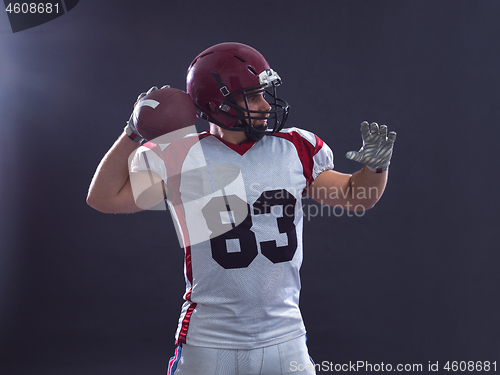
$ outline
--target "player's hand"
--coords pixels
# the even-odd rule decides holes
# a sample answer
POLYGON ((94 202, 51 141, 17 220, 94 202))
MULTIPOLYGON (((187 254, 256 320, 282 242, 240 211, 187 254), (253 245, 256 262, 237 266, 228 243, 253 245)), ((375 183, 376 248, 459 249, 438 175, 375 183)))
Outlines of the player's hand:
MULTIPOLYGON (((139 133, 137 130, 136 123, 137 119, 133 111, 124 129, 125 133, 127 134, 129 138, 138 143, 140 143, 143 141, 143 137, 139 133)), ((140 100, 145 96, 159 89, 155 85, 146 92, 141 93, 138 97, 134 105, 134 108, 140 100)), ((165 85, 161 89, 170 87, 169 85, 165 85)))
POLYGON ((393 150, 393 146, 396 138, 396 132, 392 131, 387 134, 387 125, 382 125, 380 126, 376 123, 369 124, 365 121, 361 123, 361 130, 363 145, 359 151, 351 151, 347 152, 346 157, 347 159, 354 160, 366 165, 371 171, 380 173, 388 169, 393 150))

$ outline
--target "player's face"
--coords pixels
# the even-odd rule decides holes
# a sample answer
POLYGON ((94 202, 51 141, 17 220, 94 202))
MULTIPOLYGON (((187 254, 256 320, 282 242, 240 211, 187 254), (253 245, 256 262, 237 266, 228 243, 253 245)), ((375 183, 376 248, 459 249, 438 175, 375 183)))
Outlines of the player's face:
MULTIPOLYGON (((245 99, 242 95, 238 100, 237 98, 237 103, 240 107, 247 108, 251 111, 256 111, 267 112, 271 110, 271 107, 265 98, 265 91, 257 91, 246 96, 246 104, 245 99)), ((253 119, 251 124, 255 127, 267 127, 267 117, 269 117, 269 113, 264 113, 260 116, 254 113, 253 112, 252 117, 263 117, 260 119, 253 119)))

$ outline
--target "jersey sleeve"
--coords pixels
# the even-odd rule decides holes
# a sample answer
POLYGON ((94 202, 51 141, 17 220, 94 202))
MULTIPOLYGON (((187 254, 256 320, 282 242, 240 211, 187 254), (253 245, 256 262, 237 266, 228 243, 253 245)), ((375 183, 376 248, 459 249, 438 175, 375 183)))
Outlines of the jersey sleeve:
POLYGON ((130 173, 139 172, 144 172, 142 171, 152 172, 158 175, 165 181, 167 180, 167 176, 165 164, 162 157, 162 150, 160 146, 152 143, 148 142, 138 148, 131 158, 129 169, 130 173))
POLYGON ((312 175, 313 181, 320 174, 326 170, 330 170, 334 168, 334 158, 333 153, 329 146, 321 140, 321 139, 314 135, 316 139, 317 146, 315 148, 315 152, 313 155, 313 166, 312 175))
POLYGON ((334 156, 332 151, 329 146, 313 133, 303 129, 295 128, 288 128, 275 135, 287 139, 293 143, 297 151, 303 167, 303 172, 308 184, 312 183, 320 173, 334 168, 334 156))
POLYGON ((166 208, 164 203, 157 194, 156 190, 151 191, 150 193, 144 194, 147 191, 159 181, 155 175, 160 177, 166 183, 166 169, 162 157, 159 146, 154 144, 146 143, 138 148, 129 158, 129 177, 134 198, 137 206, 143 209, 152 210, 165 210, 166 208))

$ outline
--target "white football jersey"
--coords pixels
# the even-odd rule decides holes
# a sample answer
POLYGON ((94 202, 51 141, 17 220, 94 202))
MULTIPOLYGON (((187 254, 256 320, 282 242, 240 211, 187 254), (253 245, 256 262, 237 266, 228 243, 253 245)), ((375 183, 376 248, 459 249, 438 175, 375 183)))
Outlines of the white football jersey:
POLYGON ((302 231, 303 227, 302 196, 305 188, 322 172, 333 168, 333 154, 329 147, 314 134, 298 128, 289 128, 260 140, 239 145, 229 144, 206 132, 190 136, 170 144, 162 145, 146 144, 140 147, 131 164, 131 171, 150 170, 161 176, 168 188, 168 203, 185 256, 186 291, 176 334, 178 342, 204 347, 250 349, 276 344, 304 335, 305 329, 299 308, 300 281, 299 272, 302 261, 302 231))

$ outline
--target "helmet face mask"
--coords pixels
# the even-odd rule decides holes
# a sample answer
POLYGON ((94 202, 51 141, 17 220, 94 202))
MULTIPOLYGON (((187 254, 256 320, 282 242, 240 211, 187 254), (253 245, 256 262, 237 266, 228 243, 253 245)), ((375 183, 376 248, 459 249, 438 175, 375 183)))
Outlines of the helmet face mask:
POLYGON ((268 63, 260 53, 251 47, 238 43, 222 43, 207 49, 195 58, 188 69, 187 84, 187 91, 197 106, 199 117, 215 124, 225 129, 235 131, 244 131, 247 137, 252 140, 258 140, 267 134, 272 134, 281 130, 286 122, 289 110, 288 103, 276 96, 276 87, 282 83, 279 75, 269 67, 268 63), (263 92, 270 109, 265 111, 250 109, 248 98, 255 95, 262 95, 263 92), (267 126, 255 126, 255 121, 267 119, 267 126))
MULTIPOLYGON (((243 130, 249 139, 256 140, 261 139, 264 135, 279 132, 283 127, 286 121, 288 114, 288 103, 276 96, 276 85, 274 84, 269 87, 253 87, 244 89, 229 96, 219 107, 220 113, 225 115, 233 121, 234 125, 228 130, 243 130), (262 93, 264 94, 265 99, 269 106, 269 110, 264 111, 254 110, 250 109, 248 98, 262 93), (266 120, 266 124, 262 126, 255 126, 254 122, 259 120, 266 120), (244 106, 239 105, 235 98, 239 97, 243 98, 244 106)), ((225 127, 223 124, 219 126, 225 127)))

